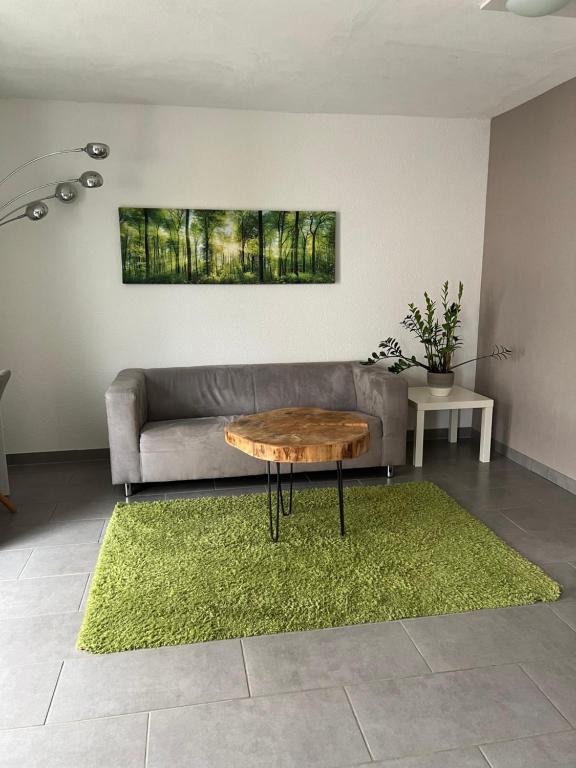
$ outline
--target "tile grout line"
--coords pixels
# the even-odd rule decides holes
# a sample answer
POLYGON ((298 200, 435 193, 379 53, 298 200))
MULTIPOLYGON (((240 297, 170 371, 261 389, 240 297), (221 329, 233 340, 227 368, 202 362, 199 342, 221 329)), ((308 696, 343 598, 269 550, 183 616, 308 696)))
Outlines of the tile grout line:
MULTIPOLYGON (((243 695, 243 696, 221 699, 213 699, 182 704, 175 704, 167 706, 149 709, 141 709, 97 715, 72 719, 54 721, 49 724, 51 726, 56 726, 87 722, 98 720, 102 720, 135 716, 139 715, 188 709, 195 707, 202 707, 228 703, 241 702, 247 702, 251 701, 249 696, 243 695)), ((66 661, 73 661, 77 660, 75 657, 66 661)), ((34 727, 36 726, 22 726, 22 728, 34 727)))
POLYGON ((365 735, 357 715, 355 711, 351 701, 347 690, 345 686, 341 686, 343 691, 349 707, 355 722, 360 733, 364 744, 366 748, 371 761, 374 762, 375 758, 373 753, 369 746, 367 738, 365 735))
POLYGON ((87 592, 90 581, 90 577, 92 572, 88 572, 87 574, 81 574, 86 576, 86 581, 82 593, 80 600, 78 604, 77 613, 80 613, 82 609, 82 605, 87 592))
MULTIPOLYGON (((83 541, 79 542, 72 542, 65 544, 52 544, 45 546, 32 545, 33 551, 40 549, 59 549, 68 547, 72 547, 92 545, 98 544, 100 542, 90 542, 83 541)), ((110 519, 108 518, 83 518, 78 520, 78 522, 83 522, 89 520, 101 520, 105 521, 110 519)), ((22 551, 26 549, 30 549, 30 547, 24 547, 20 549, 2 550, 5 551, 22 551)))
POLYGON ((148 764, 149 749, 150 735, 150 726, 151 714, 152 713, 148 712, 147 717, 146 736, 145 740, 144 763, 144 768, 147 768, 148 764))
POLYGON ((249 698, 253 698, 253 697, 250 685, 249 677, 248 673, 244 647, 242 638, 239 638, 240 645, 245 675, 249 698))
POLYGON ((54 507, 50 515, 48 522, 53 522, 54 520, 54 516, 58 510, 58 506, 63 502, 54 502, 54 507))
MULTIPOLYGON (((33 545, 32 549, 39 550, 43 550, 50 549, 54 547, 67 547, 72 546, 72 547, 91 544, 95 545, 103 543, 99 540, 89 541, 73 542, 69 544, 55 545, 49 544, 45 544, 33 545)), ((0 545, 0 553, 8 552, 21 551, 24 549, 28 549, 31 547, 11 548, 2 548, 0 545)), ((35 578, 34 576, 29 578, 35 578)))
POLYGON ((30 551, 30 552, 24 563, 18 573, 15 580, 20 580, 22 574, 29 562, 36 548, 34 546, 30 551))
POLYGON ((503 509, 495 510, 498 512, 508 521, 515 526, 521 531, 526 534, 534 536, 535 532, 534 531, 530 531, 522 527, 506 514, 506 511, 511 510, 513 513, 515 509, 522 509, 522 507, 515 508, 507 507, 503 509))
MULTIPOLYGON (((484 755, 482 748, 494 745, 518 742, 527 741, 541 737, 551 736, 574 733, 576 729, 572 727, 569 727, 558 730, 539 732, 526 735, 518 736, 512 738, 506 737, 495 739, 491 741, 485 741, 480 744, 470 745, 482 750, 482 754, 485 759, 488 760, 487 756, 484 755)), ((456 749, 470 748, 470 746, 466 747, 459 747, 456 749)))
POLYGON ((487 755, 485 754, 483 748, 482 750, 482 745, 477 745, 477 747, 482 757, 486 763, 490 768, 494 768, 493 764, 489 759, 487 755))
POLYGON ((62 673, 64 666, 65 661, 62 660, 55 684, 54 689, 50 698, 50 701, 44 719, 43 726, 46 726, 48 717, 50 712, 55 695, 62 673))
MULTIPOLYGON (((52 579, 65 578, 69 576, 80 575, 84 575, 90 572, 84 571, 85 572, 70 573, 56 574, 52 574, 41 576, 35 576, 29 577, 22 579, 18 578, 10 579, 1 579, 0 584, 5 583, 17 582, 28 583, 39 580, 44 579, 52 579)), ((68 611, 56 611, 56 613, 62 613, 68 611)), ((40 615, 46 615, 44 614, 37 614, 40 615)), ((5 618, 9 618, 8 616, 5 618)))
POLYGON ((548 696, 540 686, 531 676, 528 671, 524 668, 523 664, 528 664, 531 662, 522 662, 517 664, 517 665, 526 677, 545 698, 567 724, 572 731, 576 726, 571 722, 567 718, 548 696))
MULTIPOLYGON (((117 719, 131 718, 146 714, 150 715, 154 712, 162 712, 171 710, 184 708, 187 706, 197 706, 195 705, 179 705, 179 706, 149 711, 144 709, 133 712, 127 712, 118 714, 102 715, 76 720, 66 720, 50 722, 43 725, 23 725, 0 729, 0 734, 7 733, 13 731, 24 731, 36 729, 49 729, 76 724, 89 723, 117 719)), ((248 701, 248 697, 243 697, 242 701, 248 701)), ((228 701, 236 701, 234 700, 225 700, 228 701)))
POLYGON ((90 569, 85 570, 67 570, 61 573, 51 574, 47 574, 31 576, 21 576, 16 579, 12 580, 0 580, 0 584, 3 581, 12 581, 27 582, 31 581, 35 579, 44 579, 58 577, 74 576, 91 575, 93 571, 90 569))
MULTIPOLYGON (((23 614, 15 615, 8 615, 0 616, 0 629, 4 623, 5 624, 12 622, 29 621, 37 619, 43 619, 47 617, 62 616, 78 616, 80 610, 61 610, 59 611, 55 611, 44 613, 23 614)), ((42 662, 31 662, 34 663, 44 663, 42 662)), ((19 666, 18 663, 12 666, 19 666)), ((48 579, 53 577, 44 577, 48 579)))
POLYGON ((404 620, 400 620, 400 624, 405 632, 408 638, 413 645, 420 656, 432 674, 437 674, 432 668, 430 664, 410 633, 404 622, 404 620))
MULTIPOLYGON (((553 614, 564 623, 564 625, 574 632, 576 632, 576 627, 575 627, 568 623, 569 622, 562 617, 554 608, 559 602, 558 600, 556 603, 548 605, 553 614)), ((567 599, 561 604, 568 604, 576 602, 574 599, 567 599)))
POLYGON ((0 553, 8 552, 9 551, 13 552, 20 551, 25 551, 30 549, 34 549, 35 547, 28 546, 16 547, 8 549, 1 548, 1 544, 0 547, 0 553))

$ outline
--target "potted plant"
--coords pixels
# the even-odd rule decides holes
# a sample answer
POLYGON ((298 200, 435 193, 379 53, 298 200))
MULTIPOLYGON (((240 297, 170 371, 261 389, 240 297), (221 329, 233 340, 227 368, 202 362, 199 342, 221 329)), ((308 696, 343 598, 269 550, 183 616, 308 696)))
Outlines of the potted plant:
POLYGON ((449 301, 449 284, 447 280, 442 286, 440 319, 437 315, 437 303, 425 292, 425 308, 422 312, 413 302, 408 305, 410 312, 400 324, 423 344, 425 362, 420 361, 413 355, 409 357, 403 353, 399 343, 395 338, 390 337, 379 343, 379 352, 375 352, 362 364, 373 365, 382 360, 395 358, 396 362, 389 366, 388 370, 396 374, 413 367, 424 368, 427 372, 427 382, 431 394, 437 396, 448 396, 454 386, 454 369, 483 358, 506 359, 511 355, 511 350, 497 344, 491 352, 454 365, 452 361, 456 350, 462 346, 461 337, 456 333, 460 326, 461 300, 463 292, 463 285, 460 281, 456 301, 449 301))

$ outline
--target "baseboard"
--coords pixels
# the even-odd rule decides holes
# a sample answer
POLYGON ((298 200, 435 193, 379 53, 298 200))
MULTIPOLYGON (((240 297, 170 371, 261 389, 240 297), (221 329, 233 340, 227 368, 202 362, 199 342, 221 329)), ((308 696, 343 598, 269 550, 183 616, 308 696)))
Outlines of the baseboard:
MULTIPOLYGON (((499 441, 493 440, 492 445, 493 450, 505 456, 519 465, 570 492, 576 495, 576 479, 570 477, 522 453, 499 441)), ((474 430, 478 436, 480 433, 474 430)))
POLYGON ((8 454, 6 455, 8 466, 51 463, 76 462, 83 462, 101 460, 109 460, 109 449, 86 449, 82 450, 55 451, 8 454))

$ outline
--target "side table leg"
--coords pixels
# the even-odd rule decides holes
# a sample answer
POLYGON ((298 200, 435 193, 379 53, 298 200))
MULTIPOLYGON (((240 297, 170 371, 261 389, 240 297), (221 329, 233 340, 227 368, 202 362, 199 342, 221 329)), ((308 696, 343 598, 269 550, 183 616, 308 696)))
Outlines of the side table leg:
POLYGON ((424 435, 425 415, 425 411, 421 410, 417 410, 416 415, 416 427, 414 449, 414 459, 413 463, 415 467, 422 467, 423 461, 423 443, 424 435))
POLYGON ((449 439, 449 443, 457 443, 458 436, 459 414, 459 409, 451 409, 450 412, 449 439))
POLYGON ((492 423, 493 407, 491 406, 483 409, 482 411, 480 445, 479 460, 484 463, 490 462, 491 445, 492 423))
POLYGON ((338 489, 339 507, 340 529, 341 536, 345 535, 344 501, 343 485, 342 466, 342 461, 336 461, 337 469, 337 477, 338 489))

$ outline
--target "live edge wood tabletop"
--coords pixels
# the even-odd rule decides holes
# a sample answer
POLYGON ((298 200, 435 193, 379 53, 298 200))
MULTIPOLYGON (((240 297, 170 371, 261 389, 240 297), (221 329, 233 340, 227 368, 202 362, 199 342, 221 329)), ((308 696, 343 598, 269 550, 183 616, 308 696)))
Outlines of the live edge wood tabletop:
POLYGON ((284 408, 240 417, 225 427, 225 438, 227 443, 252 456, 266 461, 286 463, 308 463, 338 461, 356 458, 368 450, 370 437, 368 423, 359 416, 348 412, 330 411, 317 408, 284 408))

